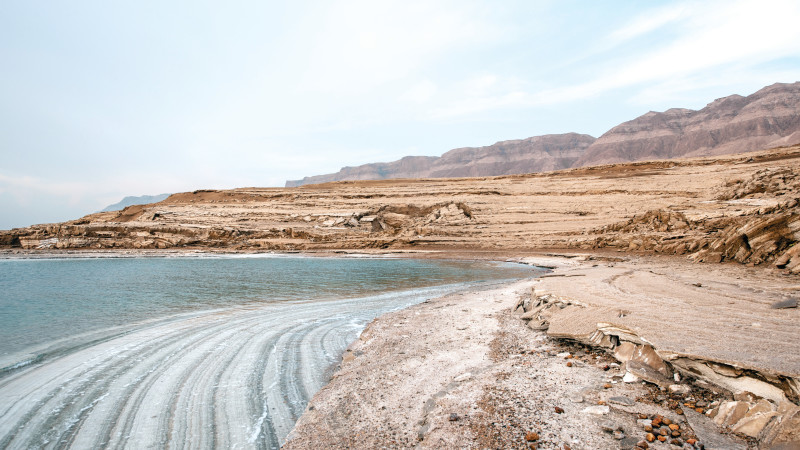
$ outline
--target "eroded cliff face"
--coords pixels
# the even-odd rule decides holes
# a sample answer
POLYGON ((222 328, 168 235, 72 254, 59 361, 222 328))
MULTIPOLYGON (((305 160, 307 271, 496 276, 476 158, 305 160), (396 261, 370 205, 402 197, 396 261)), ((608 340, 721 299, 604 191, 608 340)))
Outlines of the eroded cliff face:
POLYGON ((505 175, 548 171, 564 169, 572 166, 595 139, 588 135, 569 133, 565 134, 540 136, 519 140, 502 141, 490 146, 461 148, 448 151, 440 157, 409 156, 393 162, 367 164, 355 167, 345 167, 337 173, 307 177, 301 180, 291 180, 286 182, 286 187, 294 187, 303 185, 348 180, 373 180, 407 178, 427 178, 505 175))
POLYGON ((611 248, 626 251, 690 256, 697 261, 732 261, 752 265, 768 266, 800 275, 800 145, 739 155, 605 165, 536 174, 470 178, 349 181, 291 188, 252 188, 175 194, 159 203, 126 207, 123 211, 99 213, 61 224, 47 224, 0 232, 0 246, 9 249, 64 249, 215 248, 233 250, 438 249, 514 250, 560 248, 585 249, 611 248))
POLYGON ((699 111, 675 108, 662 112, 650 112, 613 128, 598 139, 585 135, 572 133, 540 136, 519 140, 504 141, 485 147, 454 149, 438 157, 409 156, 395 162, 367 164, 356 167, 346 167, 337 173, 307 177, 301 180, 287 181, 286 187, 345 180, 371 180, 405 178, 472 177, 544 172, 569 168, 614 163, 715 155, 732 154, 800 143, 800 82, 788 84, 776 83, 746 97, 734 95, 715 100, 699 111))
POLYGON ((738 153, 779 146, 792 145, 800 142, 800 83, 786 84, 779 83, 764 88, 747 97, 734 95, 715 100, 699 111, 687 109, 671 109, 664 112, 650 112, 613 128, 593 143, 576 163, 574 167, 622 162, 738 153))

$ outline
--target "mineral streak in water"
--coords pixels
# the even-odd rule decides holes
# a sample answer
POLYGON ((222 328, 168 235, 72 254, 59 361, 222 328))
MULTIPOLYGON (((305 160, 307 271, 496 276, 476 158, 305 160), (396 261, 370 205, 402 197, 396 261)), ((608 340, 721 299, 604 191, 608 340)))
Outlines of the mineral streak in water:
POLYGON ((275 257, 184 257, 176 258, 120 258, 18 259, 0 260, 0 448, 83 448, 208 447, 279 448, 312 395, 321 387, 343 351, 369 321, 382 313, 477 284, 533 276, 531 268, 507 264, 431 260, 275 257))

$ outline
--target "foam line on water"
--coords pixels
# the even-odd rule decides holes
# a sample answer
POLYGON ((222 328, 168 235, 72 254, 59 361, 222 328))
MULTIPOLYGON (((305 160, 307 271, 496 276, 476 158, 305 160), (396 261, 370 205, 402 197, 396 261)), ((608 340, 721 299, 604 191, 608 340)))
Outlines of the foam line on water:
POLYGON ((370 320, 380 314, 466 287, 459 284, 355 298, 320 301, 288 302, 223 309, 172 317, 168 320, 152 321, 85 343, 75 343, 34 362, 26 360, 0 375, 0 448, 82 448, 209 447, 278 448, 304 410, 309 398, 325 384, 327 375, 344 350, 370 320))

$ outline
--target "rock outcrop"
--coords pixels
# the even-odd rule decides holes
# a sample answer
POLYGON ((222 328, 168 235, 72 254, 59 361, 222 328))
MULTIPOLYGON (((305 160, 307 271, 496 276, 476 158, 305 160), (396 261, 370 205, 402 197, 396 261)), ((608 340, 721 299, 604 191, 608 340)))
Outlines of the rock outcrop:
POLYGON ((448 151, 440 157, 409 156, 393 162, 368 164, 355 167, 345 167, 335 174, 313 176, 286 182, 286 187, 346 180, 372 180, 406 178, 429 178, 491 176, 551 171, 571 167, 595 139, 588 135, 569 133, 565 134, 539 136, 526 139, 503 141, 489 146, 473 148, 461 148, 448 151))
POLYGON ((120 211, 93 214, 74 221, 0 231, 0 246, 9 249, 154 249, 167 248, 247 250, 318 250, 387 248, 410 249, 460 248, 487 250, 515 250, 552 248, 601 249, 689 256, 696 262, 728 262, 773 267, 792 275, 800 272, 800 146, 730 156, 607 165, 538 174, 483 178, 353 181, 288 188, 248 188, 220 191, 205 190, 176 194, 156 204, 130 206, 120 211))

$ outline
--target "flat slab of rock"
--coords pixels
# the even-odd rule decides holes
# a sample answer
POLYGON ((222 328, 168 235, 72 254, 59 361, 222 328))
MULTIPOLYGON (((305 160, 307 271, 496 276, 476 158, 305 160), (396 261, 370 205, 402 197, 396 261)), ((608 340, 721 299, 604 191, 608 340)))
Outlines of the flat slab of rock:
POLYGON ((698 439, 709 449, 746 450, 747 446, 743 443, 728 436, 721 434, 716 424, 705 416, 687 408, 684 416, 687 422, 695 433, 698 439))
POLYGON ((786 301, 786 294, 797 287, 797 280, 755 268, 734 265, 714 266, 707 264, 689 263, 684 260, 666 258, 632 257, 626 260, 589 265, 556 268, 555 273, 585 275, 580 277, 552 277, 540 279, 535 288, 537 293, 555 295, 578 306, 565 308, 551 317, 548 335, 585 341, 603 324, 612 324, 624 330, 630 330, 653 347, 662 358, 668 361, 677 356, 722 363, 737 367, 800 378, 800 333, 796 332, 800 319, 800 308, 774 309, 770 305, 786 301), (702 283, 702 288, 695 287, 694 283, 702 283))
POLYGON ((769 308, 776 309, 781 309, 798 308, 798 300, 794 298, 784 300, 773 303, 769 308))

